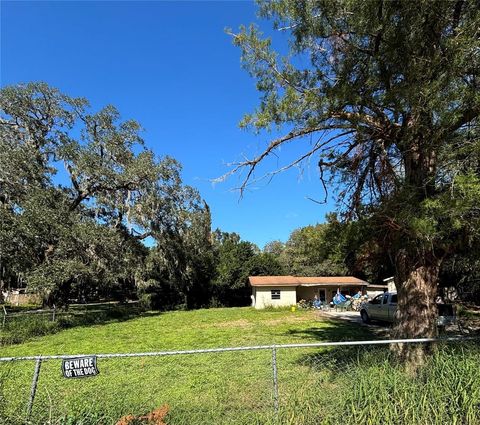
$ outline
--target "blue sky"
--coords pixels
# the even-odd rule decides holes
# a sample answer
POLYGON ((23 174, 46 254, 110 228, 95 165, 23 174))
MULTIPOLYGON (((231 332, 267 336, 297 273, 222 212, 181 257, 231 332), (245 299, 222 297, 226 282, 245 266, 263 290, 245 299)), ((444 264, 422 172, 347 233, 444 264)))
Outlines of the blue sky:
MULTIPOLYGON (((268 22, 258 20, 254 3, 248 2, 102 2, 86 1, 39 2, 1 1, 1 86, 30 81, 44 81, 70 95, 87 97, 95 110, 111 103, 120 110, 123 118, 135 118, 145 127, 144 137, 147 145, 159 155, 171 155, 183 163, 183 182, 196 187, 211 207, 213 227, 236 233, 260 246, 273 239, 286 240, 293 229, 324 220, 325 213, 334 209, 333 203, 319 205, 306 198, 323 199, 323 194, 314 163, 301 171, 293 170, 276 177, 272 182, 256 185, 241 198, 233 189, 240 183, 239 176, 230 177, 226 182, 213 185, 211 180, 228 172, 228 163, 259 151, 273 134, 256 135, 239 129, 238 123, 244 114, 253 110, 259 102, 255 82, 240 65, 240 53, 223 30, 227 27, 236 29, 242 24, 257 22, 267 33, 271 30, 268 22)), ((300 152, 301 145, 287 148, 282 153, 281 160, 300 152)), ((281 43, 283 35, 274 34, 276 42, 281 43)))

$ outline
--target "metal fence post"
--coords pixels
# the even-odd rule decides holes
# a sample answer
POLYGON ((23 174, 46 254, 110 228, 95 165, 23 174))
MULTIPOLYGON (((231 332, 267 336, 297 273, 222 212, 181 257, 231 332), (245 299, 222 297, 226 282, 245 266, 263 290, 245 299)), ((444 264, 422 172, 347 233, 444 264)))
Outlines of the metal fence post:
POLYGON ((30 418, 31 414, 35 397, 37 387, 40 371, 42 360, 40 356, 36 361, 34 373, 32 381, 30 396, 27 412, 27 422, 30 418))
POLYGON ((273 375, 274 405, 274 409, 275 415, 278 415, 279 404, 278 397, 278 379, 276 353, 276 348, 275 345, 272 349, 272 369, 273 375))
POLYGON ((5 325, 7 314, 7 310, 6 312, 5 306, 1 306, 3 307, 4 317, 3 315, 2 327, 2 329, 5 325))

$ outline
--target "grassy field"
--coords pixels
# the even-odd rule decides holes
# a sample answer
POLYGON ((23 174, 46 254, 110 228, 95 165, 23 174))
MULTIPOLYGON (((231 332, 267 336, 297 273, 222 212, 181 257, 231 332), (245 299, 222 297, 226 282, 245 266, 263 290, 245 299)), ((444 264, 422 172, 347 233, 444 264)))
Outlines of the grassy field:
MULTIPOLYGON (((281 349, 277 352, 280 406, 279 416, 273 415, 272 351, 217 353, 149 358, 98 359, 100 373, 97 377, 73 380, 62 379, 59 360, 45 361, 42 365, 37 394, 31 418, 34 424, 113 424, 122 416, 130 413, 142 414, 166 404, 170 406, 166 424, 373 424, 441 424, 450 423, 479 424, 480 382, 479 351, 477 346, 456 345, 440 348, 421 376, 409 377, 391 358, 387 350, 380 348, 281 349)), ((141 317, 73 328, 0 349, 1 356, 64 354, 116 353, 324 341, 365 339, 374 337, 369 328, 348 323, 321 319, 313 311, 258 311, 248 308, 234 308, 161 313, 145 313, 141 317)), ((0 416, 6 424, 23 423, 34 365, 33 361, 0 365, 0 416)))
POLYGON ((368 328, 352 326, 346 323, 320 320, 315 312, 298 310, 293 313, 288 310, 262 311, 246 308, 222 308, 189 311, 161 312, 148 312, 137 318, 113 320, 109 323, 75 327, 55 334, 37 338, 22 344, 0 348, 2 356, 19 355, 46 354, 116 353, 161 350, 178 350, 199 348, 304 342, 339 340, 347 340, 370 335, 368 328))

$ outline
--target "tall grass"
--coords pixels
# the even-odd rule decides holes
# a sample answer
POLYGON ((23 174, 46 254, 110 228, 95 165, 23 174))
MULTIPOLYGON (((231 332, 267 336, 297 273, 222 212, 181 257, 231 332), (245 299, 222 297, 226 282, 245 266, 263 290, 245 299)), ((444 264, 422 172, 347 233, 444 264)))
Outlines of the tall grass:
MULTIPOLYGON (((368 348, 300 349, 278 350, 280 409, 277 417, 273 410, 270 352, 230 353, 163 358, 111 360, 103 363, 98 378, 74 381, 64 380, 58 376, 59 365, 54 362, 44 364, 39 383, 39 387, 31 424, 113 424, 124 414, 144 414, 166 403, 171 407, 165 422, 170 425, 223 424, 354 425, 411 425, 480 424, 480 348, 474 344, 440 347, 416 376, 409 375, 386 348, 368 348)), ((27 370, 3 369, 11 378, 17 376, 16 400, 23 400, 12 413, 16 412, 16 417, 3 410, 7 424, 22 423, 21 413, 24 409, 29 386, 17 385, 31 379, 31 363, 27 370)))
POLYGON ((405 371, 404 365, 399 364, 388 348, 353 348, 345 351, 339 356, 338 351, 312 356, 309 360, 311 367, 318 372, 327 369, 323 375, 319 373, 315 382, 306 389, 295 391, 288 397, 282 410, 280 423, 291 424, 327 424, 404 425, 480 424, 480 348, 476 344, 462 344, 456 346, 450 345, 440 346, 428 360, 426 364, 415 377, 405 371))

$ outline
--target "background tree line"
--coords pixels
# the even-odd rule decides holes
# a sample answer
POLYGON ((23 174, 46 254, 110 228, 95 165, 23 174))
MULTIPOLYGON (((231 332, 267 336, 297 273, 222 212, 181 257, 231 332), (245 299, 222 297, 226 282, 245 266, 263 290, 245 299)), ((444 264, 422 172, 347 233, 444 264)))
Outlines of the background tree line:
POLYGON ((183 184, 180 177, 180 164, 171 157, 158 158, 145 146, 140 134, 140 125, 133 120, 121 121, 118 111, 111 105, 92 113, 86 99, 69 97, 44 84, 30 84, 2 88, 0 94, 0 224, 1 286, 25 286, 41 295, 47 304, 68 304, 69 298, 92 299, 116 293, 121 297, 138 288, 148 286, 143 265, 155 257, 161 276, 174 277, 178 292, 185 296, 189 289, 188 276, 194 260, 192 251, 196 249, 200 238, 208 236, 202 229, 209 220, 209 213, 196 190, 183 184), (142 242, 150 237, 155 249, 148 249, 142 242))

